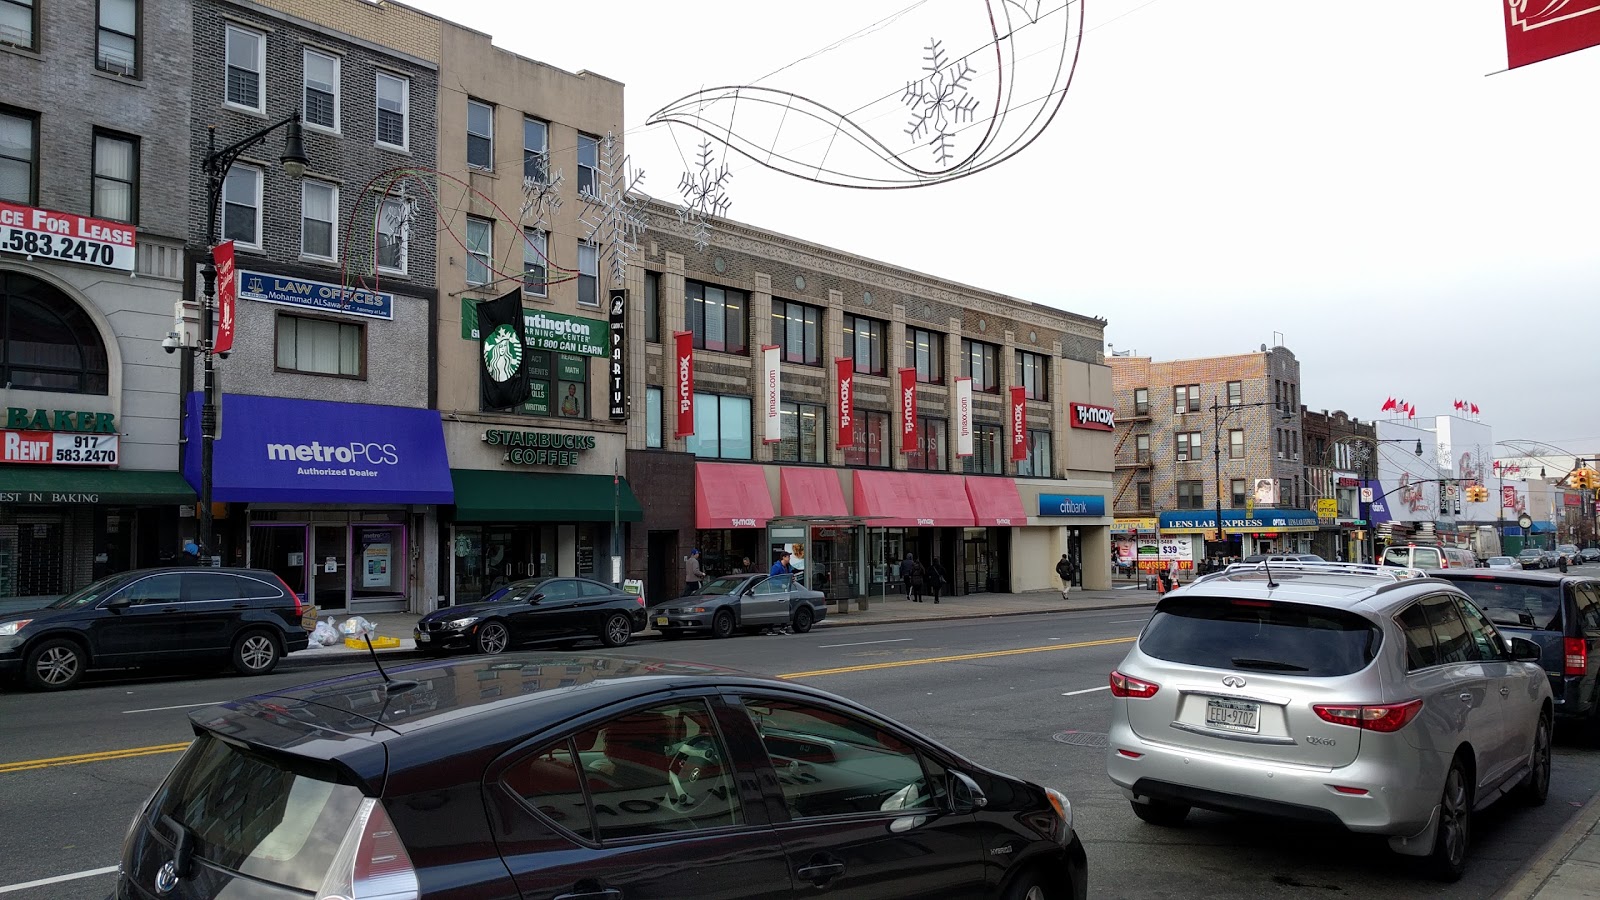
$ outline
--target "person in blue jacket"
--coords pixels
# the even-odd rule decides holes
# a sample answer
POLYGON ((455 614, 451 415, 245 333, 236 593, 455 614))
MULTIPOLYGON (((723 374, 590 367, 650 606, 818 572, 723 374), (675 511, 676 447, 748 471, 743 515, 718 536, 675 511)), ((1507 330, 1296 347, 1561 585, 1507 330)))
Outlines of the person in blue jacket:
POLYGON ((791 573, 794 571, 790 564, 790 551, 784 550, 779 553, 778 559, 773 564, 769 570, 769 576, 774 576, 791 573))

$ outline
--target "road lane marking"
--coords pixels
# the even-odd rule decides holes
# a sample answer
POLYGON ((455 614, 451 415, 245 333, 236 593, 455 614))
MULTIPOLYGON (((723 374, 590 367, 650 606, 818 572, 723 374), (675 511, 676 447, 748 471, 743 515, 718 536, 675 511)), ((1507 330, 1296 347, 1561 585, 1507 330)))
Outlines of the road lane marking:
POLYGON ((909 638, 904 638, 900 639, 890 639, 858 642, 830 645, 820 645, 819 649, 866 645, 909 641, 914 640, 909 638))
POLYGON ((178 743, 103 751, 77 755, 0 763, 0 774, 87 763, 108 761, 146 756, 181 752, 189 747, 189 741, 178 743))
POLYGON ((1076 696, 1110 689, 1110 684, 1091 688, 1073 691, 1063 693, 1062 696, 1076 696))
POLYGON ((126 714, 183 709, 198 707, 217 705, 228 701, 214 701, 208 702, 140 709, 122 711, 122 714, 126 714))
POLYGON ((1114 620, 1109 621, 1107 624, 1123 624, 1137 622, 1147 622, 1149 617, 1142 617, 1134 619, 1114 620))
POLYGON ((793 679, 852 673, 902 667, 995 658, 1018 655, 1129 643, 1137 640, 1136 636, 1045 646, 920 659, 886 662, 782 674, 775 677, 786 679, 793 679))
POLYGON ((117 865, 63 875, 50 877, 28 882, 0 886, 0 894, 2 894, 74 880, 114 873, 118 870, 117 865))

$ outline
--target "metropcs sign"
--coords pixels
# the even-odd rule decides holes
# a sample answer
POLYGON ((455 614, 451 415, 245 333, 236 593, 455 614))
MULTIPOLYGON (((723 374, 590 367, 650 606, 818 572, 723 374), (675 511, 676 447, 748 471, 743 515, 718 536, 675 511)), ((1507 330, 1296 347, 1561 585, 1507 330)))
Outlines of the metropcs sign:
POLYGON ((370 443, 357 441, 346 444, 328 444, 315 441, 303 444, 267 443, 265 448, 268 462, 309 462, 335 464, 341 468, 297 466, 295 475, 366 477, 378 477, 379 471, 369 466, 396 466, 400 461, 396 445, 391 443, 370 443))
POLYGON ((1070 423, 1072 427, 1077 428, 1105 431, 1115 431, 1114 409, 1110 407, 1100 406, 1074 402, 1069 405, 1071 410, 1070 423))

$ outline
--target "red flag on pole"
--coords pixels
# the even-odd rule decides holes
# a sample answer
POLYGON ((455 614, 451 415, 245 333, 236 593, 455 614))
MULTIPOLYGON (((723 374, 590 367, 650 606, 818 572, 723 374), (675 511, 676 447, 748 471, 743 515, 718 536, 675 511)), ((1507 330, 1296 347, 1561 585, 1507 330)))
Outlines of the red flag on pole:
POLYGON ((1011 397, 1010 411, 1011 433, 1011 460, 1016 461, 1027 460, 1026 407, 1026 387, 1014 386, 1010 389, 1011 397))
POLYGON ((900 378, 899 419, 903 453, 912 453, 918 450, 918 432, 916 390, 917 369, 913 367, 899 369, 900 378))
POLYGON ((1516 68, 1600 44, 1600 0, 1502 0, 1505 19, 1508 68, 1516 68))
POLYGON ((1391 396, 1386 399, 1380 410, 1381 411, 1386 412, 1395 410, 1397 407, 1397 401, 1391 396))
POLYGON ((855 443, 855 426, 853 396, 853 380, 854 370, 853 357, 836 358, 838 411, 837 428, 837 446, 841 448, 852 447, 855 443))
POLYGON ((675 437, 680 438, 695 435, 693 356, 693 332, 687 331, 674 332, 675 356, 675 370, 676 418, 675 437))
POLYGON ((213 252, 216 270, 218 323, 213 350, 218 353, 230 352, 234 344, 237 288, 237 276, 235 267, 234 242, 229 239, 215 246, 213 252))
POLYGON ((1470 405, 1470 412, 1474 415, 1479 415, 1479 407, 1474 403, 1470 405))

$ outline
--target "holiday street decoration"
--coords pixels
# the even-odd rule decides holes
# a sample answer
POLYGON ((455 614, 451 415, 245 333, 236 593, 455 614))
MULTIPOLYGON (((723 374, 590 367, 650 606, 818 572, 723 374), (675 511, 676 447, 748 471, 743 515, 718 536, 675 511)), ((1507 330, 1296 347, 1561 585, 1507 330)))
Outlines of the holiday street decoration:
POLYGON ((580 191, 580 198, 584 204, 584 214, 579 218, 586 228, 585 240, 603 247, 603 253, 610 263, 612 285, 624 284, 628 262, 638 253, 637 240, 647 230, 644 208, 645 197, 638 189, 644 178, 644 171, 633 168, 630 157, 621 154, 621 146, 613 134, 608 133, 600 142, 598 150, 597 177, 592 189, 580 191))
POLYGON ((718 167, 710 140, 703 140, 696 158, 695 172, 685 172, 680 181, 680 190, 686 204, 678 210, 680 223, 692 229, 692 235, 697 251, 704 252, 710 244, 710 226, 707 220, 710 216, 726 217, 731 201, 726 192, 726 186, 732 175, 725 162, 718 167))
POLYGON ((914 141, 927 139, 927 144, 941 165, 947 164, 952 156, 951 141, 954 135, 954 125, 971 121, 980 102, 966 91, 974 72, 966 59, 948 60, 940 41, 931 38, 926 50, 924 70, 929 74, 913 82, 908 82, 901 101, 912 110, 906 134, 914 141))
POLYGON ((550 230, 550 216, 561 207, 560 189, 563 182, 561 169, 549 170, 546 152, 538 152, 534 161, 538 173, 543 177, 525 176, 523 183, 523 201, 521 209, 521 220, 525 225, 546 231, 550 230))

